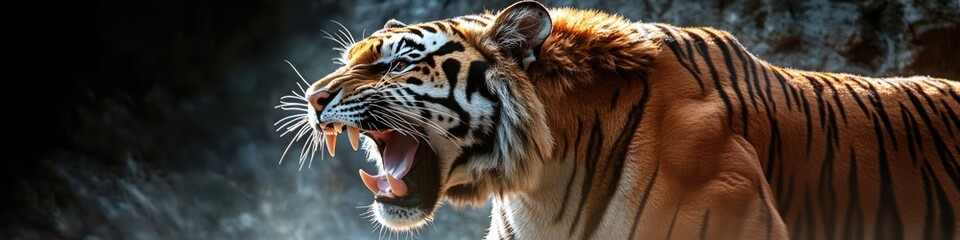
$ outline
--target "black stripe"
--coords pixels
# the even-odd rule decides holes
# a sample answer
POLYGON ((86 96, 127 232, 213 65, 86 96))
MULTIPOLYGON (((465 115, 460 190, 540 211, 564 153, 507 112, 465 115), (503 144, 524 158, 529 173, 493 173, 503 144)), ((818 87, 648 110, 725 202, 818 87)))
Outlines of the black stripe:
MULTIPOLYGON (((639 221, 644 211, 650 195, 652 191, 652 187, 655 183, 658 177, 660 164, 657 162, 652 176, 648 183, 645 187, 644 193, 641 199, 637 212, 634 216, 633 223, 631 227, 631 231, 629 235, 631 239, 637 239, 636 235, 635 237, 637 226, 639 225, 639 221)), ((674 216, 674 222, 676 217, 674 216)))
POLYGON ((801 214, 806 221, 802 226, 798 225, 800 231, 806 230, 806 238, 799 236, 795 239, 812 239, 816 238, 816 231, 817 227, 816 220, 814 217, 815 210, 813 207, 811 197, 813 192, 810 189, 809 185, 803 189, 805 193, 803 197, 804 201, 804 209, 803 214, 801 214))
POLYGON ((800 91, 800 95, 803 101, 797 103, 802 103, 802 108, 804 112, 806 123, 806 154, 808 155, 810 154, 813 136, 812 137, 813 123, 809 103, 805 94, 805 91, 801 89, 800 91))
POLYGON ((945 171, 951 178, 955 184, 957 190, 960 190, 960 167, 955 156, 950 151, 948 147, 940 135, 938 129, 935 128, 932 121, 920 102, 920 100, 915 96, 911 90, 907 89, 903 89, 906 94, 924 123, 927 126, 928 132, 932 139, 942 165, 945 171))
POLYGON ((460 22, 456 19, 447 19, 442 21, 445 23, 451 25, 451 29, 454 26, 459 26, 460 22))
MULTIPOLYGON (((797 105, 799 109, 800 105, 801 98, 798 93, 799 90, 798 90, 792 83, 787 85, 788 89, 789 89, 794 101, 797 105)), ((789 81, 795 81, 796 77, 792 74, 789 72, 784 71, 786 70, 778 70, 773 73, 775 73, 780 76, 785 75, 789 77, 789 81)))
POLYGON ((960 104, 960 94, 959 94, 951 88, 950 87, 949 92, 948 90, 949 94, 957 104, 960 104))
MULTIPOLYGON (((695 72, 690 65, 696 66, 697 64, 693 59, 691 54, 689 59, 690 63, 689 65, 683 57, 682 51, 678 43, 679 39, 675 36, 674 36, 670 30, 662 26, 656 26, 661 29, 662 32, 668 36, 663 43, 671 50, 677 61, 683 67, 692 75, 697 82, 702 92, 704 91, 704 85, 699 75, 699 71, 695 72)), ((686 41, 688 48, 689 46, 689 41, 686 41)))
POLYGON ((448 32, 449 30, 449 29, 447 25, 443 23, 438 23, 440 22, 436 23, 436 26, 441 30, 439 31, 448 32))
POLYGON ((420 26, 420 28, 427 32, 434 33, 438 32, 437 31, 437 29, 429 26, 430 25, 422 25, 424 26, 420 26))
POLYGON ((400 39, 402 40, 392 45, 392 49, 391 49, 393 53, 397 53, 402 48, 405 43, 406 45, 406 41, 403 41, 403 39, 400 39))
POLYGON ((852 144, 850 147, 850 154, 848 180, 849 203, 847 206, 847 210, 841 239, 862 239, 864 230, 862 212, 860 207, 859 190, 859 185, 857 171, 857 159, 855 149, 852 144))
POLYGON ((410 45, 408 46, 419 51, 424 51, 426 48, 427 47, 423 44, 408 38, 404 38, 400 41, 407 44, 403 44, 405 45, 410 45))
POLYGON ((407 31, 412 34, 417 35, 417 36, 422 38, 424 36, 421 30, 420 30, 416 28, 407 28, 407 31))
MULTIPOLYGON (((775 182, 771 187, 775 192, 772 193, 776 196, 774 198, 776 202, 778 211, 785 214, 787 209, 784 208, 785 204, 784 199, 785 191, 787 188, 785 185, 785 174, 783 169, 785 168, 783 163, 779 163, 777 169, 777 176, 776 174, 775 182)), ((786 216, 781 216, 782 218, 786 216)))
MULTIPOLYGON (((628 149, 632 144, 634 137, 640 130, 640 124, 643 120, 644 110, 649 97, 650 88, 644 74, 640 74, 639 80, 642 84, 643 93, 639 102, 632 106, 630 110, 625 117, 626 122, 620 133, 614 141, 603 169, 599 172, 604 173, 609 177, 606 183, 606 188, 600 193, 592 193, 600 196, 597 210, 590 214, 587 219, 583 238, 590 238, 599 227, 599 224, 609 207, 617 188, 620 183, 620 179, 625 168, 623 166, 628 153, 628 149)), ((628 77, 621 75, 621 78, 628 79, 628 77)), ((599 118, 596 123, 599 124, 599 118)))
POLYGON ((475 16, 461 16, 460 19, 480 25, 481 27, 485 27, 489 24, 483 20, 485 20, 486 19, 482 19, 475 16))
POLYGON ((574 217, 574 221, 571 226, 569 234, 573 233, 578 225, 581 216, 585 210, 585 206, 584 205, 589 196, 591 195, 593 179, 596 172, 596 168, 599 161, 603 139, 599 116, 595 112, 595 119, 592 125, 587 143, 587 149, 584 163, 585 167, 584 171, 585 175, 581 187, 581 194, 579 203, 577 208, 578 210, 574 217))
POLYGON ((908 143, 908 150, 913 163, 916 167, 917 162, 919 159, 917 154, 919 149, 922 154, 923 150, 922 148, 923 146, 923 136, 921 135, 919 125, 912 113, 909 109, 901 103, 899 103, 901 119, 904 124, 904 130, 906 133, 906 140, 908 143))
POLYGON ((806 78, 810 84, 814 86, 814 90, 813 93, 816 98, 817 108, 818 117, 820 122, 821 130, 825 130, 826 125, 826 121, 825 110, 826 104, 823 98, 823 86, 818 80, 820 79, 810 76, 805 76, 805 80, 806 78))
POLYGON ((873 106, 876 111, 876 114, 888 133, 887 135, 891 138, 891 144, 894 148, 894 150, 898 150, 898 143, 897 138, 889 117, 884 106, 881 95, 878 92, 876 88, 875 83, 868 83, 867 85, 870 96, 869 98, 873 106))
POLYGON ((719 78, 719 76, 713 64, 709 54, 709 48, 704 40, 700 36, 693 34, 688 35, 694 40, 698 47, 699 52, 702 56, 704 61, 707 65, 714 82, 714 86, 717 90, 719 95, 725 106, 727 111, 727 123, 732 124, 733 113, 733 109, 731 101, 726 91, 724 90, 719 78))
POLYGON ((472 97, 475 93, 479 92, 480 95, 490 101, 497 102, 487 83, 486 74, 489 65, 482 61, 472 61, 469 67, 466 84, 466 98, 468 102, 472 102, 472 97))
POLYGON ((702 220, 701 224, 700 239, 702 240, 706 239, 706 235, 709 224, 710 211, 708 210, 705 214, 702 220))
POLYGON ((939 115, 941 122, 947 128, 946 131, 950 136, 951 138, 954 137, 954 130, 949 119, 948 118, 946 111, 944 111, 939 113, 939 115))
MULTIPOLYGON (((475 156, 493 152, 494 144, 492 131, 486 131, 479 129, 473 132, 475 139, 488 140, 486 141, 481 141, 473 145, 462 148, 462 154, 455 159, 447 173, 448 177, 458 167, 465 164, 475 156)), ((452 95, 447 98, 435 98, 428 95, 420 95, 413 92, 408 89, 404 89, 417 100, 430 102, 439 104, 458 114, 459 119, 469 119, 469 114, 464 111, 454 99, 452 95)), ((500 123, 501 109, 500 105, 494 104, 491 118, 493 126, 489 129, 498 129, 500 123)), ((452 128, 452 130, 448 130, 452 135, 466 130, 460 130, 460 128, 468 128, 467 124, 461 121, 453 121, 459 125, 452 128)))
POLYGON ((772 112, 768 111, 767 114, 767 118, 770 125, 770 140, 768 144, 767 163, 765 174, 767 181, 770 182, 773 175, 773 167, 775 164, 780 166, 777 173, 778 176, 782 175, 782 163, 778 162, 782 159, 783 150, 782 149, 782 139, 779 127, 779 124, 776 118, 772 112))
POLYGON ((749 66, 750 70, 750 74, 753 80, 751 82, 759 98, 761 103, 766 111, 769 111, 770 109, 766 100, 766 97, 769 91, 769 81, 767 86, 766 93, 761 86, 761 82, 759 78, 758 78, 756 62, 754 58, 748 53, 743 49, 743 47, 738 45, 740 50, 743 51, 747 58, 747 62, 749 66))
MULTIPOLYGON (((751 57, 750 60, 751 66, 751 70, 757 83, 755 85, 764 107, 764 111, 767 116, 768 123, 770 127, 770 140, 768 143, 768 150, 766 160, 766 169, 765 174, 767 183, 770 183, 773 175, 773 167, 782 156, 781 139, 778 122, 774 114, 776 111, 776 106, 772 96, 770 81, 767 74, 768 69, 758 63, 760 65, 760 70, 763 74, 763 77, 766 84, 766 97, 764 97, 764 91, 760 89, 759 80, 757 77, 757 70, 754 64, 756 61, 751 57)), ((745 52, 747 56, 752 56, 750 54, 745 52)), ((741 47, 741 51, 744 51, 741 47)))
POLYGON ((501 223, 503 224, 503 228, 505 232, 505 236, 501 236, 506 238, 507 239, 516 239, 515 232, 515 231, 505 213, 505 208, 504 210, 501 206, 500 213, 501 223))
MULTIPOLYGON (((757 184, 761 203, 760 208, 760 212, 762 215, 761 221, 765 222, 766 235, 765 239, 771 239, 772 235, 773 220, 772 211, 769 205, 769 200, 765 189, 762 184, 757 184)), ((757 179, 757 182, 763 182, 759 179, 757 179)))
MULTIPOLYGON (((835 149, 838 139, 835 137, 828 137, 826 143, 826 150, 820 168, 820 174, 818 182, 819 198, 820 211, 824 228, 824 239, 833 239, 835 231, 836 203, 836 192, 834 188, 834 169, 835 149)), ((827 135, 832 135, 838 131, 834 117, 832 107, 830 107, 829 116, 833 121, 827 128, 827 135)), ((812 211, 807 213, 812 215, 812 211)), ((809 192, 807 195, 811 195, 809 192)))
POLYGON ((860 97, 858 92, 854 90, 852 86, 848 84, 844 84, 848 90, 849 94, 852 96, 859 107, 862 111, 865 116, 869 116, 870 114, 869 110, 860 97))
POLYGON ((620 93, 620 89, 616 89, 612 95, 610 102, 610 110, 615 109, 619 100, 620 93))
MULTIPOLYGON (((792 86, 788 86, 788 84, 784 77, 778 72, 774 69, 770 69, 770 70, 772 74, 780 83, 783 94, 783 96, 787 103, 788 109, 788 110, 792 110, 792 102, 790 97, 791 93, 795 96, 796 94, 793 90, 792 86)), ((799 101, 798 104, 799 106, 799 101)))
POLYGON ((749 63, 749 59, 744 57, 744 51, 741 45, 735 42, 732 38, 726 39, 726 43, 729 44, 731 51, 734 52, 740 61, 741 65, 741 69, 743 72, 743 79, 744 85, 747 89, 748 95, 753 106, 755 111, 760 111, 756 99, 756 95, 761 94, 759 88, 753 88, 758 81, 756 80, 756 76, 754 75, 753 81, 751 81, 749 68, 755 73, 755 67, 752 66, 752 63, 749 63))
MULTIPOLYGON (((941 99, 941 103, 946 111, 947 115, 951 120, 953 124, 954 127, 958 129, 959 132, 960 130, 960 119, 954 111, 953 109, 945 100, 941 99)), ((951 123, 944 123, 948 125, 951 123)))
MULTIPOLYGON (((664 238, 668 240, 672 238, 672 234, 680 208, 680 205, 678 204, 675 210, 675 212, 672 218, 671 223, 668 230, 666 238, 664 238)), ((631 236, 633 235, 632 233, 631 236)))
MULTIPOLYGON (((922 148, 922 144, 918 143, 923 141, 922 140, 923 137, 919 135, 919 127, 915 117, 913 117, 912 113, 900 102, 901 113, 902 121, 904 125, 904 131, 907 133, 906 140, 908 143, 908 148, 911 160, 916 167, 918 159, 917 152, 918 148, 922 148)), ((922 152, 922 149, 919 150, 922 152)))
POLYGON ((923 235, 922 239, 934 239, 932 235, 934 226, 934 205, 935 200, 933 196, 933 189, 931 189, 933 186, 931 178, 932 177, 930 171, 932 171, 928 163, 924 160, 923 167, 921 173, 923 182, 924 190, 925 203, 924 220, 923 224, 924 228, 923 235))
MULTIPOLYGON (((795 190, 795 182, 794 175, 790 175, 788 180, 786 184, 787 184, 786 191, 784 197, 778 198, 778 205, 779 205, 778 209, 784 214, 781 218, 787 218, 786 213, 791 213, 792 203, 794 199, 793 197, 795 190)), ((797 228, 793 228, 794 230, 797 228)), ((798 222, 800 221, 795 221, 798 222)))
POLYGON ((834 85, 839 83, 838 79, 830 75, 824 75, 825 79, 833 81, 826 81, 826 85, 831 91, 834 102, 837 106, 836 110, 840 113, 841 117, 846 124, 848 121, 846 112, 845 107, 837 89, 834 85))
POLYGON ((698 76, 702 73, 699 67, 700 63, 699 65, 696 61, 695 55, 698 52, 693 49, 693 43, 692 45, 690 39, 684 38, 683 37, 685 49, 687 56, 687 58, 690 62, 690 64, 695 72, 696 72, 698 76))
MULTIPOLYGON (((742 134, 745 136, 749 136, 748 127, 749 125, 747 119, 749 110, 746 105, 742 91, 739 86, 739 82, 737 77, 737 73, 732 62, 732 57, 727 46, 721 38, 708 31, 705 32, 715 39, 713 39, 714 44, 718 46, 721 51, 724 62, 727 68, 727 71, 733 92, 735 93, 739 102, 742 121, 742 134)), ((716 89, 719 91, 723 91, 723 89, 716 89)))
MULTIPOLYGON (((773 111, 776 112, 777 110, 776 100, 772 91, 772 84, 768 74, 769 69, 762 63, 753 60, 756 64, 761 66, 759 67, 765 82, 766 86, 766 91, 765 91, 767 98, 766 102, 768 102, 771 106, 773 111)), ((784 88, 784 98, 789 99, 785 90, 785 86, 780 86, 784 88)))
POLYGON ((461 65, 460 61, 452 58, 448 58, 442 63, 441 68, 447 79, 449 92, 448 95, 449 98, 454 98, 454 93, 457 87, 456 87, 459 80, 458 75, 460 71, 461 65))
POLYGON ((566 185, 564 197, 559 210, 555 216, 553 222, 555 224, 559 223, 562 218, 565 214, 566 206, 571 194, 572 184, 576 178, 577 174, 578 167, 574 166, 571 169, 571 174, 568 180, 566 185))
POLYGON ((576 178, 577 170, 578 169, 576 159, 579 159, 578 156, 582 130, 583 125, 582 121, 578 117, 577 132, 575 143, 573 146, 575 155, 574 160, 574 165, 571 170, 572 173, 570 177, 567 182, 564 197, 559 210, 553 221, 555 224, 559 222, 565 214, 566 206, 569 200, 573 183, 576 178))
MULTIPOLYGON (((937 202, 939 203, 939 210, 934 212, 939 212, 940 215, 941 239, 955 239, 956 230, 955 223, 956 219, 954 218, 952 213, 956 212, 951 204, 950 200, 940 182, 936 176, 935 172, 928 162, 924 162, 925 172, 929 173, 929 177, 933 183, 932 188, 937 190, 936 191, 937 202)), ((933 226, 932 222, 928 221, 924 225, 933 226)))
POLYGON ((927 105, 931 110, 931 111, 935 113, 939 113, 939 109, 935 107, 935 103, 934 101, 919 84, 915 83, 909 83, 905 85, 909 86, 907 87, 912 87, 921 98, 925 101, 927 105))
POLYGON ((874 123, 874 127, 878 150, 878 155, 880 183, 880 194, 874 231, 874 237, 879 239, 884 238, 893 238, 898 239, 903 238, 903 226, 899 214, 893 187, 893 182, 885 147, 885 143, 882 130, 875 114, 872 118, 874 123))

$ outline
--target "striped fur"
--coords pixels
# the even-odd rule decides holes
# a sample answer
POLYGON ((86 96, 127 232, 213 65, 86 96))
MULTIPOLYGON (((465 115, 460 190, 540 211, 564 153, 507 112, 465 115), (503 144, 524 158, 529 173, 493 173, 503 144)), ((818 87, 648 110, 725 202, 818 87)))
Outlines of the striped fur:
MULTIPOLYGON (((352 47, 345 55, 346 66, 313 87, 344 88, 348 95, 362 95, 370 80, 337 81, 353 67, 386 59, 378 50, 394 36, 441 33, 462 47, 458 51, 412 63, 417 69, 390 81, 406 83, 462 86, 450 91, 450 98, 416 98, 465 121, 464 133, 458 141, 448 141, 422 123, 417 128, 427 134, 440 159, 440 197, 458 205, 495 199, 488 239, 788 239, 958 239, 960 208, 960 86, 957 82, 929 77, 873 78, 844 74, 802 71, 774 66, 753 56, 729 33, 709 28, 680 28, 663 24, 638 23, 600 12, 561 8, 549 10, 553 30, 529 63, 511 57, 494 36, 501 20, 497 14, 474 15, 404 27, 384 29, 352 47), (473 112, 467 110, 473 96, 491 103, 473 112), (472 71, 475 64, 483 64, 482 74, 472 71)), ((364 72, 358 75, 379 77, 383 74, 364 72)))

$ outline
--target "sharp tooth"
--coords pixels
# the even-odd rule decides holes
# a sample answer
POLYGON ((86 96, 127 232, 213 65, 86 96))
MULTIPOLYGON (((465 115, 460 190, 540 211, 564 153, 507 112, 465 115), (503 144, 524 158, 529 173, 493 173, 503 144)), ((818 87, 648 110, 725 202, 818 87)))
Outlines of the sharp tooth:
POLYGON ((376 194, 380 191, 379 190, 377 183, 378 181, 376 177, 372 176, 367 173, 362 169, 359 169, 359 173, 362 180, 364 184, 372 193, 376 194))
POLYGON ((347 131, 349 139, 349 140, 354 151, 358 150, 359 139, 359 135, 360 129, 356 127, 351 126, 347 126, 347 131))
POLYGON ((332 157, 334 157, 335 153, 336 139, 337 135, 333 134, 328 134, 330 135, 325 135, 326 139, 326 144, 328 151, 329 155, 332 157))
POLYGON ((343 123, 337 122, 333 124, 334 131, 338 134, 342 132, 343 123))
POLYGON ((406 184, 401 181, 394 178, 390 172, 387 172, 387 179, 393 193, 398 197, 402 197, 406 195, 407 193, 407 189, 406 184))

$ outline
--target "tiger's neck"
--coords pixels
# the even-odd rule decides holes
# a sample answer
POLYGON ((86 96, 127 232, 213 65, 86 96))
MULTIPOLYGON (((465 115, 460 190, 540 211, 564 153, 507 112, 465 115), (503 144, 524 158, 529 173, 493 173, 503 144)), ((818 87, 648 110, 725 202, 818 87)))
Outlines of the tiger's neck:
POLYGON ((564 239, 579 236, 586 238, 593 236, 623 236, 629 234, 630 227, 614 230, 599 227, 610 225, 610 218, 603 213, 627 209, 633 202, 616 194, 618 181, 631 173, 623 174, 624 162, 632 142, 645 141, 637 136, 643 115, 652 115, 645 105, 649 100, 651 88, 647 71, 659 49, 652 36, 642 25, 622 22, 593 23, 593 25, 616 29, 593 29, 590 34, 615 32, 624 34, 606 34, 609 39, 598 41, 584 39, 583 28, 569 33, 577 26, 559 25, 555 27, 555 32, 544 46, 539 64, 531 65, 530 74, 547 112, 549 127, 556 142, 554 158, 545 164, 540 181, 532 188, 495 199, 489 238, 513 236, 524 239, 564 239), (624 58, 618 59, 595 56, 594 52, 606 52, 624 58), (588 46, 574 43, 589 41, 603 44, 588 46))

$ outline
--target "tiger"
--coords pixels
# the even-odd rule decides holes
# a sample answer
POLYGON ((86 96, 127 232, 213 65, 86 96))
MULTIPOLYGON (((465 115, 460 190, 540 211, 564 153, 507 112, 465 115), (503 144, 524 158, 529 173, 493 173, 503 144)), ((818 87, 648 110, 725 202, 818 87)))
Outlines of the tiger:
POLYGON ((359 170, 360 182, 373 193, 371 211, 377 223, 398 233, 423 228, 444 201, 454 206, 492 206, 488 239, 957 239, 960 210, 960 135, 960 83, 927 76, 876 78, 848 74, 806 71, 776 66, 757 58, 727 32, 711 28, 690 28, 634 21, 602 11, 567 8, 548 8, 535 1, 520 1, 500 11, 409 25, 393 19, 361 41, 345 41, 337 70, 312 83, 287 106, 302 106, 285 126, 299 138, 307 137, 307 152, 326 151, 334 157, 337 136, 345 130, 353 150, 365 149, 379 170, 375 175, 359 170))

